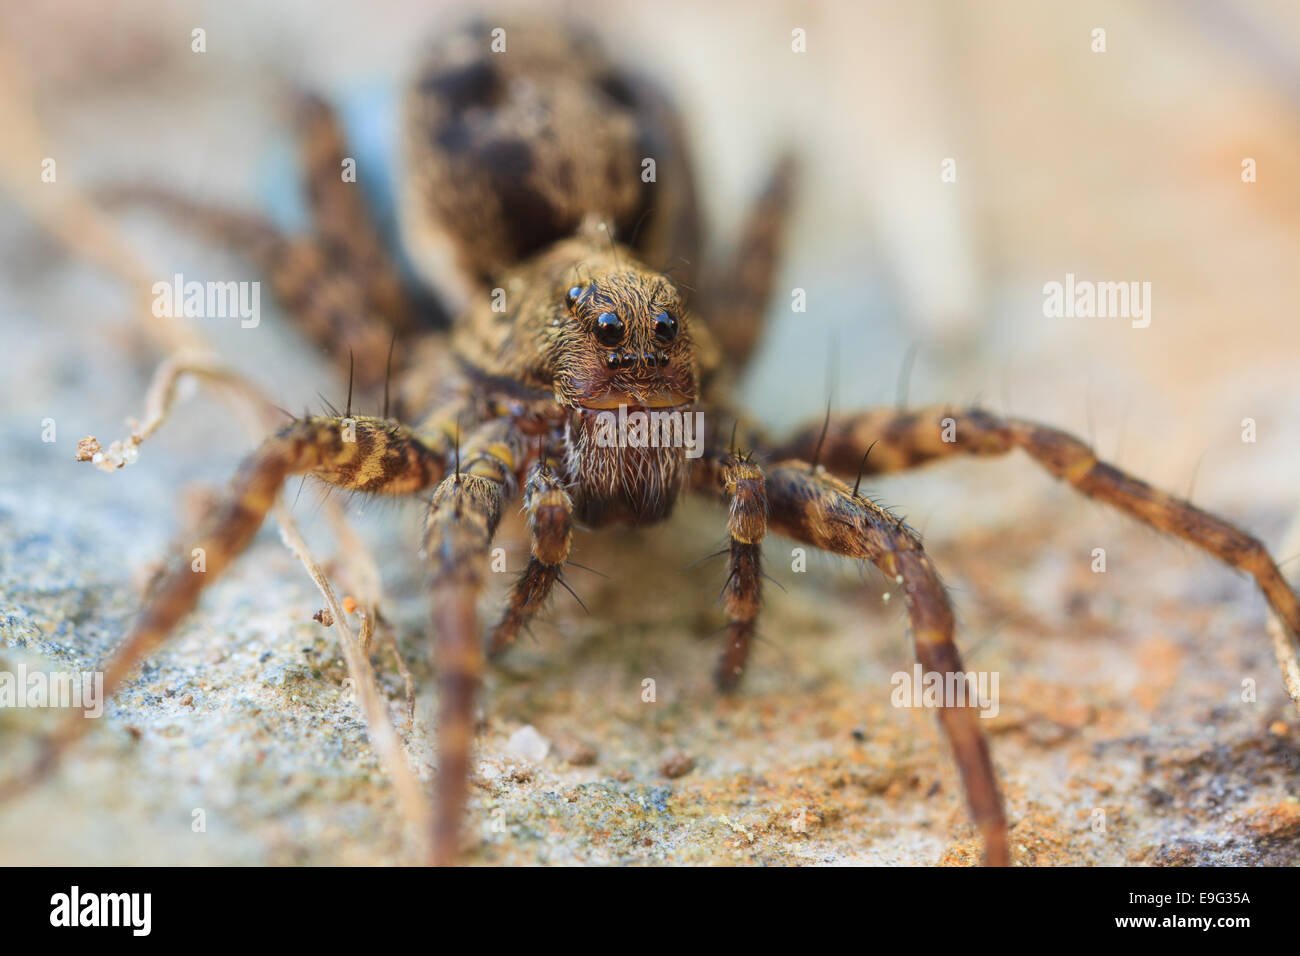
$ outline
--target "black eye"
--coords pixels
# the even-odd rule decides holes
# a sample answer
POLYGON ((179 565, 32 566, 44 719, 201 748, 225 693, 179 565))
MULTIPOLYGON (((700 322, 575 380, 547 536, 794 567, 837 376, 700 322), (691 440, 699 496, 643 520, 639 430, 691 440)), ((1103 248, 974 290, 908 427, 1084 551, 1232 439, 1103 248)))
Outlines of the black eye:
POLYGON ((666 343, 673 340, 677 332, 677 320, 671 313, 664 311, 655 316, 655 336, 661 342, 666 343))
POLYGON ((624 324, 617 314, 610 312, 603 312, 596 318, 595 333, 597 340, 605 346, 613 346, 619 344, 623 337, 624 331, 624 324))
POLYGON ((566 303, 569 309, 573 309, 578 299, 583 293, 583 287, 575 285, 568 290, 566 294, 566 303))

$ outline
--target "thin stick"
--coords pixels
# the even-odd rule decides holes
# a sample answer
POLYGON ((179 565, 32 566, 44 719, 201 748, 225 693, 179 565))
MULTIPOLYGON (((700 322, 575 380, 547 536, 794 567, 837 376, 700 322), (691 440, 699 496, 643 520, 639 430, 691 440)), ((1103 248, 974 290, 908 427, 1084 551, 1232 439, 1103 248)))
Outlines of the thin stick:
MULTIPOLYGON (((334 531, 339 536, 357 585, 367 602, 361 639, 354 635, 327 579, 309 552, 283 500, 278 499, 272 511, 280 528, 281 538, 300 561, 325 598, 332 615, 344 657, 373 746, 391 781, 420 859, 428 859, 430 849, 428 843, 430 807, 382 701, 375 675, 365 652, 371 636, 379 593, 377 568, 363 543, 354 535, 341 512, 331 512, 334 531)), ((135 449, 163 424, 177 399, 179 380, 187 374, 224 388, 226 401, 233 406, 248 431, 258 440, 269 430, 279 412, 259 388, 237 372, 221 366, 205 355, 182 354, 171 356, 160 365, 147 392, 145 421, 134 426, 128 442, 135 449)), ((412 712, 413 684, 399 656, 399 665, 406 679, 408 712, 412 712)))
POLYGON ((371 743, 392 781, 408 825, 414 828, 412 837, 420 843, 420 859, 429 859, 431 849, 427 844, 427 835, 431 833, 430 804, 410 767, 408 755, 390 720, 377 686, 375 675, 357 637, 353 635, 341 606, 328 580, 308 552, 301 536, 282 502, 278 502, 273 510, 280 527, 281 538, 307 570, 323 596, 334 618, 349 675, 353 677, 358 704, 366 722, 371 743))
MULTIPOLYGON (((155 272, 147 267, 113 221, 74 187, 49 189, 32 182, 31 171, 17 166, 15 157, 56 155, 46 144, 21 70, 0 42, 0 128, 4 128, 11 149, 0 152, 0 188, 7 190, 35 221, 85 261, 119 278, 132 292, 134 303, 131 315, 166 356, 146 397, 145 423, 135 426, 128 442, 134 449, 160 426, 176 398, 176 385, 182 374, 193 374, 212 383, 222 402, 235 408, 257 442, 274 426, 266 410, 274 408, 259 389, 243 376, 216 365, 208 339, 192 324, 154 317, 149 294, 155 272)), ((409 825, 420 842, 420 859, 428 859, 429 808, 380 700, 369 661, 357 651, 356 641, 322 573, 306 548, 282 500, 277 500, 274 510, 283 537, 307 569, 329 604, 350 674, 356 687, 371 739, 392 780, 409 825)))
MULTIPOLYGON (((1275 655, 1282 673, 1284 685, 1292 701, 1300 712, 1300 641, 1289 629, 1277 614, 1268 608, 1268 631, 1273 644, 1275 655)), ((1275 553, 1290 553, 1300 549, 1300 514, 1297 514, 1282 544, 1275 553)), ((1282 575, 1289 586, 1300 591, 1300 567, 1282 575)))

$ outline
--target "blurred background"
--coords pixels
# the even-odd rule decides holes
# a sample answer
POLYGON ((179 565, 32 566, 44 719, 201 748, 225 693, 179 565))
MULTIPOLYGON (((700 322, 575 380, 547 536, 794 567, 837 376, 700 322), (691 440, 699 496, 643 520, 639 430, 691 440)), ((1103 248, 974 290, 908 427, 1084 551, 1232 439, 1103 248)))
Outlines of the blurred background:
MULTIPOLYGON (((803 163, 795 218, 766 337, 742 389, 747 406, 777 429, 819 417, 826 408, 895 403, 906 365, 910 403, 973 403, 1076 431, 1114 463, 1240 523, 1278 551, 1300 498, 1300 335, 1300 6, 1283 2, 914 2, 524 4, 593 22, 615 55, 651 73, 673 92, 690 133, 710 237, 725 245, 779 150, 791 147, 803 163), (1081 280, 1151 283, 1150 327, 1121 318, 1045 318, 1043 287, 1072 273, 1081 280), (806 290, 807 312, 790 311, 791 289, 806 290), (792 30, 806 31, 806 52, 792 52, 792 30), (1242 442, 1244 418, 1256 421, 1256 442, 1242 442)), ((79 437, 121 438, 160 354, 140 330, 131 289, 42 228, 64 197, 110 182, 146 180, 302 224, 285 92, 295 83, 318 89, 343 108, 366 188, 391 209, 391 181, 363 171, 391 167, 398 91, 423 41, 472 9, 455 3, 67 2, 52 6, 0 3, 4 191, 0 198, 0 317, 9 354, 1 381, 0 584, 7 656, 97 661, 114 646, 134 604, 128 582, 174 533, 178 490, 190 482, 223 483, 248 443, 221 407, 196 399, 142 453, 141 464, 112 477, 70 461, 79 437), (40 182, 42 158, 57 159, 57 183, 40 182), (44 419, 57 422, 57 442, 40 441, 44 419), (191 52, 193 29, 206 31, 206 53, 191 52)), ((1253 589, 1214 564, 1075 499, 1017 457, 891 477, 876 490, 920 527, 949 578, 980 667, 1003 667, 1008 713, 996 744, 1013 808, 1044 862, 1189 862, 1255 847, 1235 862, 1291 860, 1300 820, 1286 817, 1296 786, 1259 768, 1296 768, 1295 715, 1285 708, 1253 589), (1189 793, 1151 802, 1151 750, 1219 747, 1265 742, 1214 767, 1198 785, 1239 793, 1241 820, 1189 793), (1108 798, 1129 816, 1124 845, 1078 846, 1062 835, 1108 798), (1234 700, 1241 673, 1258 674, 1260 702, 1207 718, 1234 700), (1105 582, 1086 572, 1094 546, 1121 558, 1105 582), (1100 758, 1102 740, 1141 737, 1121 759, 1100 758), (1102 764, 1115 779, 1078 783, 1102 764)), ((875 714, 896 731, 845 755, 843 740, 882 701, 890 670, 910 665, 901 620, 858 586, 858 569, 825 560, 795 588, 779 544, 768 555, 791 596, 772 595, 772 648, 760 648, 750 692, 780 714, 826 713, 780 729, 747 723, 744 701, 716 705, 747 729, 718 730, 706 679, 712 652, 685 611, 660 622, 641 600, 608 602, 646 624, 649 660, 680 667, 684 710, 619 736, 590 770, 554 769, 558 786, 610 779, 609 800, 653 777, 664 739, 699 753, 694 807, 749 796, 778 808, 793 799, 736 780, 743 768, 803 767, 789 787, 817 791, 819 760, 905 768, 855 797, 799 797, 826 805, 816 849, 788 848, 772 809, 746 839, 682 811, 649 861, 693 861, 689 848, 721 839, 734 859, 935 862, 964 820, 952 772, 925 715, 875 714), (819 587, 835 593, 835 609, 803 607, 819 587), (936 812, 930 777, 943 781, 936 812)), ((164 828, 125 847, 111 833, 124 824, 78 790, 0 818, 1 859, 204 862, 374 861, 398 844, 380 815, 342 822, 324 803, 359 799, 363 734, 327 789, 300 756, 273 750, 267 782, 300 773, 301 799, 228 824, 224 843, 177 851, 164 828)), ((159 720, 172 749, 141 755, 125 737, 99 743, 99 782, 143 830, 187 788, 233 807, 246 795, 222 771, 246 759, 255 715, 185 725, 164 689, 133 704, 136 724, 159 720), (149 798, 113 789, 122 759, 157 763, 149 798), (195 767, 174 768, 193 739, 195 767)), ((236 683, 267 670, 260 656, 301 640, 283 633, 286 601, 310 615, 314 593, 271 534, 210 601, 240 651, 218 661, 194 628, 175 653, 182 679, 187 652, 236 683)), ((194 319, 220 352, 291 410, 340 398, 345 384, 264 300, 261 328, 194 319)), ((600 650, 580 681, 556 663, 554 634, 529 658, 546 676, 500 688, 487 753, 529 719, 558 738, 581 708, 609 708, 622 665, 600 650)), ((114 238, 154 276, 258 277, 234 255, 153 216, 113 214, 114 238)), ((403 538, 402 560, 382 564, 413 670, 419 668, 422 575, 403 538)), ((372 541, 408 533, 419 508, 366 515, 372 541)), ((681 549, 682 528, 646 533, 645 546, 681 549)), ((492 799, 540 800, 524 781, 492 799)), ((607 859, 642 859, 632 842, 607 859)))

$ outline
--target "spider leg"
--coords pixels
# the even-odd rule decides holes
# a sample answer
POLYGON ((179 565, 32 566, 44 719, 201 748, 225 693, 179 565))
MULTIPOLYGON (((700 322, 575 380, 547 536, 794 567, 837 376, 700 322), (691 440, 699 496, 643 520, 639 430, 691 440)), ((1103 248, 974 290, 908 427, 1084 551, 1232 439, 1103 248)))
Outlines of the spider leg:
POLYGON ((748 360, 760 336, 789 217, 796 170, 794 160, 787 155, 775 167, 764 189, 753 205, 744 223, 739 241, 730 261, 710 273, 711 278, 701 291, 703 301, 698 311, 705 317, 729 364, 739 366, 748 360))
MULTIPOLYGON (((910 622, 917 658, 927 672, 943 675, 946 687, 951 675, 965 674, 953 637, 954 617, 944 586, 915 533, 897 518, 855 493, 841 481, 800 461, 789 461, 768 469, 765 481, 772 529, 832 553, 869 560, 892 581, 899 583, 910 622)), ((938 710, 939 721, 952 747, 973 819, 983 836, 987 865, 1008 865, 1009 857, 1006 820, 988 745, 979 724, 978 710, 968 699, 960 703, 944 699, 938 710)))
MULTIPOLYGON (((395 422, 372 418, 311 418, 302 418, 280 429, 242 462, 222 503, 210 514, 193 541, 193 549, 175 556, 170 567, 148 592, 144 605, 117 653, 104 670, 102 696, 107 700, 141 660, 157 647, 196 604, 203 589, 215 582, 249 544, 275 501, 287 476, 305 472, 341 488, 380 494, 410 494, 441 479, 450 444, 442 433, 418 434, 395 422)), ((47 740, 34 770, 25 778, 5 787, 6 792, 25 789, 54 768, 60 755, 93 723, 73 710, 47 740)))
MULTIPOLYGON (((1084 495, 1103 502, 1156 529, 1183 540, 1254 578, 1272 610, 1286 625, 1292 661, 1300 650, 1300 602, 1264 545, 1252 535, 1178 497, 1166 493, 1098 459, 1086 444, 1063 431, 1018 419, 1003 418, 981 410, 930 409, 910 411, 880 409, 830 420, 820 458, 829 470, 842 474, 876 474, 910 468, 955 455, 1002 455, 1019 447, 1057 478, 1065 480, 1084 495), (874 443, 864 465, 860 464, 864 451, 874 443)), ((817 445, 822 429, 820 425, 801 431, 777 451, 777 455, 800 455, 817 445)), ((1300 683, 1285 678, 1289 695, 1300 706, 1300 683)))
POLYGON ((488 422, 469 437, 461 451, 457 470, 440 481, 431 501, 424 537, 424 552, 430 564, 433 607, 433 651, 439 688, 437 729, 439 753, 433 824, 433 864, 452 865, 458 854, 460 828, 466 802, 474 721, 473 709, 484 666, 475 602, 483 589, 491 542, 507 499, 514 493, 516 464, 521 460, 522 439, 506 420, 488 422))
POLYGON ((729 691, 737 687, 743 675, 753 637, 761 601, 761 545, 767 531, 768 505, 763 472, 758 466, 733 452, 713 460, 710 467, 700 468, 695 473, 697 487, 713 487, 728 504, 729 563, 724 592, 729 621, 726 646, 713 675, 720 690, 729 691))
POLYGON ((666 270, 681 286, 694 288, 702 238, 697 187, 693 176, 688 136, 680 115, 666 91, 650 78, 634 70, 616 69, 609 79, 621 87, 636 118, 643 155, 657 158, 657 178, 641 184, 643 210, 636 223, 616 238, 635 248, 652 268, 666 270))
POLYGON ((329 352, 340 369, 354 368, 356 382, 362 389, 384 381, 393 337, 407 335, 416 329, 415 310, 397 269, 385 252, 358 182, 344 180, 342 163, 349 153, 340 123, 331 107, 321 98, 305 93, 298 102, 298 135, 307 196, 317 235, 289 235, 265 216, 228 209, 149 184, 119 185, 99 191, 100 198, 110 203, 139 202, 152 206, 251 260, 269 276, 274 294, 288 314, 317 345, 329 352))
POLYGON ((572 519, 573 503, 557 473, 557 462, 541 459, 533 465, 526 483, 524 495, 531 541, 531 556, 528 566, 513 587, 508 606, 488 637, 488 654, 492 659, 503 654, 514 641, 519 631, 546 602, 569 556, 572 538, 572 519))
POLYGON ((383 382, 387 369, 387 356, 395 330, 388 317, 371 307, 365 287, 346 262, 339 262, 323 242, 313 237, 290 235, 262 215, 231 210, 153 185, 123 185, 100 191, 100 198, 115 205, 133 201, 151 206, 256 264, 269 277, 272 291, 288 317, 320 348, 329 353, 337 366, 346 371, 354 362, 356 383, 363 388, 383 382))
POLYGON ((358 181, 343 179, 344 162, 353 157, 337 114, 327 101, 315 94, 303 93, 298 100, 298 131, 305 186, 320 243, 331 263, 341 265, 360 285, 370 308, 385 319, 390 330, 398 334, 413 331, 415 324, 411 303, 400 275, 386 251, 358 181))

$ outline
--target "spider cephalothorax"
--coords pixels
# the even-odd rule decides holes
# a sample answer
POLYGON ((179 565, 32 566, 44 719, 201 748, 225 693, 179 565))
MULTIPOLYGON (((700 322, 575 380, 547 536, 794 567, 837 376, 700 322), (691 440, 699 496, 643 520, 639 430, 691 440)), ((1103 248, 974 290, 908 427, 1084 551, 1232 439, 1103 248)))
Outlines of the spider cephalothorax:
MULTIPOLYGON (((1287 629, 1292 654, 1300 636, 1300 603, 1261 543, 1230 524, 1100 461, 1086 444, 1055 429, 974 409, 874 410, 832 418, 777 442, 750 425, 738 430, 721 387, 752 353, 773 279, 790 196, 792 166, 781 162, 745 221, 735 257, 695 270, 693 185, 679 126, 662 95, 593 52, 582 33, 552 22, 510 25, 508 51, 496 50, 486 25, 455 33, 436 46, 409 95, 406 212, 426 239, 417 259, 456 241, 464 307, 450 334, 412 330, 409 303, 395 301, 395 278, 353 185, 338 181, 346 144, 330 110, 317 100, 305 114, 306 165, 320 238, 286 237, 269 225, 183 201, 172 205, 239 242, 276 276, 289 313, 348 367, 384 369, 384 340, 395 337, 402 413, 376 418, 331 415, 298 419, 271 436, 242 464, 225 502, 153 589, 103 683, 109 694, 174 627, 252 539, 289 474, 310 474, 332 485, 372 494, 420 494, 429 502, 421 550, 429 564, 433 650, 438 673, 439 755, 432 859, 446 863, 457 859, 483 654, 476 613, 495 532, 504 510, 520 495, 531 535, 530 558, 486 644, 493 655, 504 651, 563 579, 574 524, 644 523, 665 517, 683 489, 700 492, 727 505, 726 644, 715 678, 722 689, 733 689, 743 676, 761 602, 761 548, 769 527, 805 544, 875 565, 901 597, 921 666, 947 678, 963 674, 947 591, 915 532, 858 490, 861 478, 962 455, 989 456, 1021 450, 1071 487, 1250 573, 1287 629), (688 414, 675 442, 610 439, 608 415, 688 414), (646 144, 653 144, 659 179, 641 178, 646 144), (190 572, 190 546, 207 554, 207 574, 190 572), (694 318, 687 313, 679 290, 693 291, 694 318), (628 237, 628 246, 615 246, 610 226, 628 237), (565 178, 581 174, 581 189, 567 190, 565 178)), ((997 778, 976 710, 967 702, 944 701, 938 708, 989 863, 1009 862, 1008 830, 997 778)), ((89 723, 73 717, 42 766, 89 723)))
POLYGON ((553 397, 554 408, 540 413, 555 425, 551 439, 574 498, 576 513, 589 525, 617 520, 638 524, 666 518, 684 482, 690 455, 701 439, 695 415, 701 372, 691 325, 679 291, 669 278, 642 265, 630 249, 613 245, 600 224, 523 264, 503 279, 504 309, 494 303, 473 309, 454 337, 458 356, 479 378, 515 381, 553 397))
POLYGON ((616 518, 635 524, 666 518, 684 482, 688 460, 688 428, 695 440, 693 409, 699 391, 697 362, 680 296, 669 280, 627 260, 626 249, 620 262, 617 252, 575 265, 568 274, 574 282, 565 291, 563 313, 558 310, 543 331, 556 402, 567 410, 564 433, 566 471, 574 485, 577 515, 593 526, 616 518))

